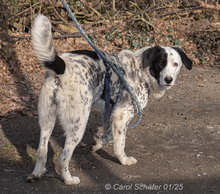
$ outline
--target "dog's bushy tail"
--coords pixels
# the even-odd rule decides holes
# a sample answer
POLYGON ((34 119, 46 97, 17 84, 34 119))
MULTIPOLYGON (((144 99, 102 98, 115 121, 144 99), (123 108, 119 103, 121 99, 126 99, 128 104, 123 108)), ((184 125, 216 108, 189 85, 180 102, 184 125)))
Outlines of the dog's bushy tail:
POLYGON ((48 18, 43 15, 40 14, 36 16, 32 25, 31 33, 31 37, 34 49, 38 59, 43 67, 50 70, 54 71, 57 74, 63 74, 65 70, 65 63, 56 53, 55 47, 53 42, 51 30, 51 24, 48 18))

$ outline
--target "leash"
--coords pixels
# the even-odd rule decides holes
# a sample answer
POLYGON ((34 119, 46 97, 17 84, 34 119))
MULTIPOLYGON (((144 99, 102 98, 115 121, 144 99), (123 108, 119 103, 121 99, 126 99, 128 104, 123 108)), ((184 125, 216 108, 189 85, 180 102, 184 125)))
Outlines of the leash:
MULTIPOLYGON (((123 74, 121 74, 118 70, 103 54, 93 43, 86 34, 83 30, 73 14, 65 0, 61 0, 61 1, 65 7, 67 11, 70 15, 75 24, 81 33, 88 42, 96 52, 102 59, 103 60, 105 65, 109 68, 110 68, 115 72, 122 82, 126 89, 128 90, 132 97, 135 102, 136 105, 138 110, 138 118, 135 123, 132 124, 127 127, 127 128, 131 128, 135 126, 140 122, 142 115, 142 111, 139 103, 137 99, 135 94, 130 86, 124 78, 123 74)), ((118 97, 116 101, 118 105, 118 97)), ((114 105, 113 110, 117 107, 115 106, 114 105)), ((120 91, 121 87, 120 87, 119 91, 120 91)), ((109 99, 110 101, 110 97, 109 95, 109 99)), ((122 89, 121 92, 122 94, 122 89)), ((110 86, 109 87, 110 89, 110 86)), ((121 99, 121 96, 120 97, 121 99)))

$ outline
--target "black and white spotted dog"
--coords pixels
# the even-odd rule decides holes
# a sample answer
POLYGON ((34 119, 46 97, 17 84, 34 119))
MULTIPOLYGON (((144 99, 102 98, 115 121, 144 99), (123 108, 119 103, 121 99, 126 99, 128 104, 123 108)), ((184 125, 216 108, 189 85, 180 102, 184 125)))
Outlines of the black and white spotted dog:
MULTIPOLYGON (((33 22, 31 34, 34 50, 42 66, 47 70, 44 84, 41 91, 38 108, 39 114, 39 122, 41 131, 39 147, 37 153, 37 159, 34 171, 28 176, 27 180, 31 182, 40 178, 46 171, 45 165, 47 160, 48 142, 55 124, 56 118, 58 117, 65 132, 66 138, 64 149, 60 157, 59 162, 61 175, 65 183, 69 185, 80 183, 79 177, 71 176, 69 169, 69 164, 74 150, 81 140, 85 131, 90 112, 92 107, 104 113, 104 102, 103 98, 104 80, 106 68, 102 60, 94 51, 81 50, 65 53, 57 56, 52 38, 50 21, 44 15, 38 15, 33 22)), ((125 78, 135 93, 142 109, 146 106, 149 93, 157 98, 162 97, 165 91, 173 86, 183 64, 189 71, 192 67, 192 61, 187 57, 185 53, 178 48, 157 46, 155 47, 147 47, 139 50, 134 53, 128 50, 121 51, 118 56, 119 60, 122 65, 125 72, 125 78)), ((93 146, 93 152, 99 149, 105 144, 114 139, 114 151, 119 160, 122 165, 131 165, 137 162, 135 158, 127 156, 124 151, 125 145, 125 138, 128 124, 137 112, 136 106, 126 89, 124 88, 121 100, 114 113, 112 119, 112 124, 108 119, 103 125, 104 131, 103 135, 93 146)), ((116 74, 110 70, 111 102, 115 102, 119 91, 120 82, 116 74)), ((117 64, 114 57, 106 55, 109 59, 117 64)))

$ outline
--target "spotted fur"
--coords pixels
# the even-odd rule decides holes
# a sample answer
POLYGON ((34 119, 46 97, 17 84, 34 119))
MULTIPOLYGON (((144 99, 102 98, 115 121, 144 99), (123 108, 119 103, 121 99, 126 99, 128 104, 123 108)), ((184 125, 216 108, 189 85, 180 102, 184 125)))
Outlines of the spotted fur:
MULTIPOLYGON (((47 160, 48 142, 55 124, 56 118, 59 118, 61 124, 65 132, 66 140, 64 148, 59 160, 60 170, 62 178, 67 185, 77 184, 80 182, 79 178, 71 175, 69 169, 69 164, 74 150, 83 137, 89 116, 92 107, 104 113, 104 101, 102 97, 104 86, 104 80, 106 68, 103 62, 95 52, 91 51, 83 50, 64 53, 58 56, 56 53, 52 38, 50 21, 44 15, 38 15, 34 21, 31 34, 33 46, 36 54, 42 66, 47 69, 44 83, 41 92, 38 105, 39 119, 39 123, 41 130, 40 141, 37 153, 37 159, 34 171, 28 176, 27 181, 32 182, 40 178, 46 171, 45 165, 47 160)), ((134 53, 130 51, 126 50, 121 51, 118 56, 119 60, 123 67, 125 74, 125 78, 135 93, 142 108, 146 106, 148 99, 149 92, 157 98, 162 97, 165 91, 173 86, 177 76, 183 63, 187 69, 191 69, 192 63, 185 54, 180 49, 168 47, 156 46, 158 47, 147 47, 139 50, 134 53)), ((127 156, 124 151, 127 128, 130 121, 137 112, 136 105, 128 92, 125 88, 122 93, 121 100, 113 115, 112 122, 108 120, 103 124, 104 132, 101 138, 94 143, 92 150, 96 151, 111 140, 114 139, 114 151, 119 160, 122 165, 131 165, 137 162, 135 158, 127 156)), ((115 102, 117 98, 120 82, 116 74, 110 70, 111 101, 115 102)), ((113 63, 117 64, 116 59, 112 56, 106 55, 113 63)))

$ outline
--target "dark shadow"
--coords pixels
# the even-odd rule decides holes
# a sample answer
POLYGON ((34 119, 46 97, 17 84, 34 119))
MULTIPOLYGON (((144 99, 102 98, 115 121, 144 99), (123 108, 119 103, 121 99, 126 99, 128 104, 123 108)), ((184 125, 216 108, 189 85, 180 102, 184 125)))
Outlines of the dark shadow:
MULTIPOLYGON (((2 88, 6 88, 8 90, 12 89, 12 84, 15 91, 17 98, 12 98, 16 96, 8 96, 4 94, 0 95, 1 98, 8 99, 9 102, 13 102, 25 108, 14 109, 13 111, 6 111, 0 110, 0 120, 3 133, 1 137, 2 139, 1 143, 4 148, 3 153, 0 157, 0 168, 5 166, 9 166, 15 162, 16 164, 16 157, 14 162, 10 157, 7 163, 7 152, 13 152, 12 144, 18 153, 16 156, 20 162, 19 161, 20 166, 32 163, 35 158, 33 153, 28 154, 28 149, 37 149, 40 135, 40 130, 38 124, 38 119, 35 115, 37 111, 37 102, 35 98, 37 95, 28 78, 28 72, 24 72, 22 66, 25 66, 19 60, 23 55, 17 56, 16 51, 18 44, 15 48, 14 44, 19 42, 22 44, 23 42, 18 39, 12 38, 7 32, 6 26, 7 24, 3 22, 0 22, 0 26, 3 31, 1 34, 2 35, 0 39, 1 40, 0 59, 3 63, 3 67, 6 67, 5 74, 10 77, 10 81, 6 78, 6 82, 1 83, 2 88)), ((1 14, 1 18, 3 21, 7 21, 9 15, 3 15, 11 12, 8 9, 7 1, 3 1, 0 6, 1 14)), ((53 149, 49 143, 49 155, 53 155, 53 149)), ((50 167, 54 169, 54 164, 50 167)))
POLYGON ((105 151, 103 149, 99 149, 101 150, 96 151, 97 154, 104 159, 106 159, 116 163, 120 164, 119 160, 117 158, 110 155, 105 151))

